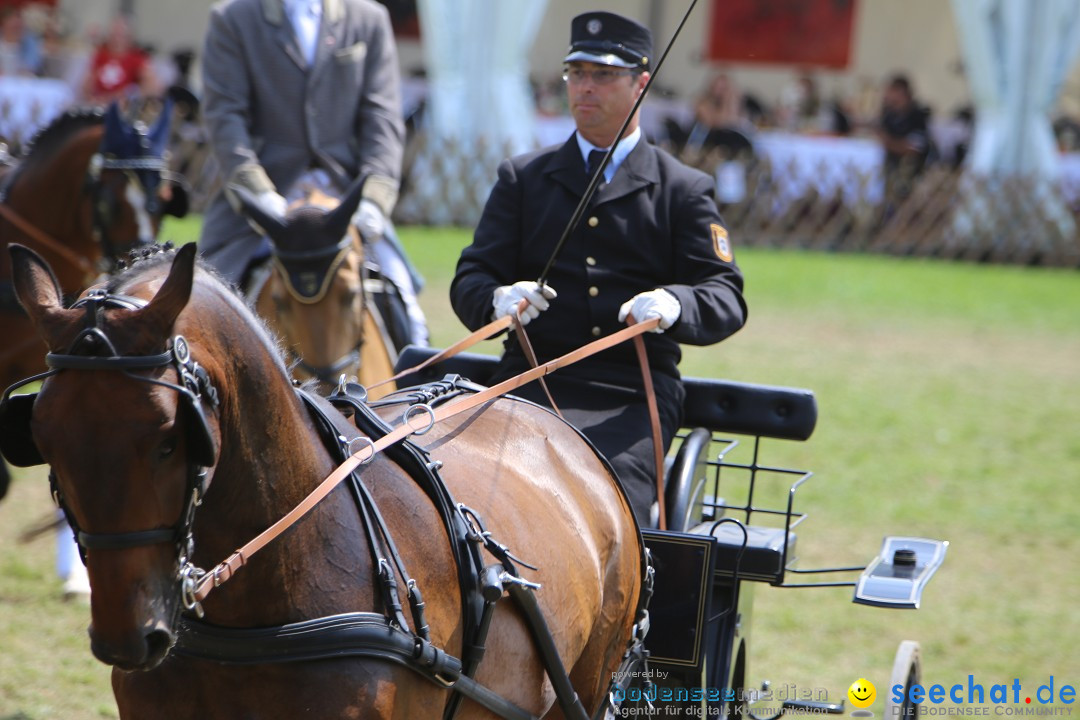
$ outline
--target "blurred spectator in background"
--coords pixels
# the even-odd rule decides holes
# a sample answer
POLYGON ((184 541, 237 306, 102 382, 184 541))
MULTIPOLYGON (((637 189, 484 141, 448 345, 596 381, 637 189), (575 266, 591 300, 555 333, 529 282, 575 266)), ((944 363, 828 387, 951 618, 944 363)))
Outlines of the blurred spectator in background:
POLYGON ((893 207, 909 195, 915 178, 921 173, 931 155, 933 148, 929 132, 930 110, 916 102, 910 80, 903 74, 895 74, 887 81, 884 91, 878 134, 885 151, 886 208, 893 207))
POLYGON ((676 118, 670 118, 666 123, 666 131, 676 152, 683 150, 706 151, 719 147, 728 150, 730 155, 751 151, 752 146, 749 135, 754 128, 748 114, 744 96, 737 84, 728 74, 722 72, 712 77, 693 105, 693 119, 681 126, 676 118))
POLYGON ((880 84, 875 80, 866 76, 859 76, 856 81, 856 88, 848 102, 849 116, 854 130, 875 133, 879 123, 882 99, 882 92, 880 84))
POLYGON ((106 37, 93 54, 81 89, 83 100, 91 104, 107 104, 113 100, 127 98, 133 95, 155 96, 160 94, 149 54, 135 42, 129 19, 121 14, 113 18, 106 37))
POLYGON ((733 79, 725 73, 718 73, 709 83, 706 89, 698 98, 695 104, 695 123, 706 128, 744 128, 749 124, 745 110, 742 93, 733 79))
POLYGON ((60 19, 54 11, 47 19, 43 28, 41 48, 42 58, 40 73, 42 77, 58 79, 70 81, 74 64, 71 49, 68 44, 60 19))
POLYGON ((8 6, 0 10, 0 75, 11 75, 32 76, 40 74, 42 62, 40 40, 37 36, 27 30, 21 10, 14 7, 8 6))
POLYGON ((811 134, 833 134, 848 135, 851 130, 851 122, 846 113, 837 101, 823 99, 816 80, 812 74, 804 73, 798 77, 794 83, 787 86, 782 92, 777 117, 780 127, 792 132, 811 134))
POLYGON ((1060 152, 1071 153, 1080 151, 1080 121, 1073 117, 1067 115, 1063 115, 1054 120, 1052 127, 1057 145, 1060 152))

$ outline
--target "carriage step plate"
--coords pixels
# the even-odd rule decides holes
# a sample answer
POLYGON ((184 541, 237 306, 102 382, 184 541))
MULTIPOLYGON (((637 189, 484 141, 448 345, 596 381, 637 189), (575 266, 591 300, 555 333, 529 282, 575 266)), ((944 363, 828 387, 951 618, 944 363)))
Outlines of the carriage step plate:
POLYGON ((944 560, 948 545, 948 541, 905 537, 885 537, 880 554, 862 571, 857 583, 853 601, 857 603, 883 607, 914 609, 919 607, 922 591, 931 577, 944 560))

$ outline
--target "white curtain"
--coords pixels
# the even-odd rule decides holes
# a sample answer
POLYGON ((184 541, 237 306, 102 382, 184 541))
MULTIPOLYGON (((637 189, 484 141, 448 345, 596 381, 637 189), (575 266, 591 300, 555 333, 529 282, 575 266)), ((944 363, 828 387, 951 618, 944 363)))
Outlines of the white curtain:
POLYGON ((1009 208, 1023 206, 1046 223, 1045 232, 1036 231, 1030 241, 1032 246, 1053 241, 1050 234, 1062 239, 1075 238, 1076 225, 1060 193, 1060 165, 1049 115, 1066 75, 1080 52, 1080 2, 1076 0, 952 0, 966 71, 975 106, 976 121, 960 201, 953 223, 953 239, 962 243, 965 237, 988 234, 1004 242, 1032 228, 1013 225, 1020 220, 1009 208))
POLYGON ((1080 3, 1075 0, 952 0, 964 56, 965 66, 976 109, 976 126, 968 161, 970 169, 981 175, 1000 174, 1032 175, 1049 180, 1057 180, 1058 162, 1049 115, 1064 79, 1080 51, 1080 3))
POLYGON ((425 140, 411 175, 417 179, 406 207, 410 214, 435 223, 453 222, 467 224, 475 221, 494 179, 499 159, 532 149, 535 145, 533 93, 528 78, 528 55, 546 10, 548 0, 419 0, 418 6, 428 83, 427 113, 423 126, 425 140))

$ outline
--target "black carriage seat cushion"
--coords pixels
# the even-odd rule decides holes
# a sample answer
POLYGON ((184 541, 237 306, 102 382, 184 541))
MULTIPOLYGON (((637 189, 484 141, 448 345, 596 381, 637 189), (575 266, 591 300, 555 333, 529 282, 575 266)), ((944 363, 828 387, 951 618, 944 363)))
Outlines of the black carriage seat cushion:
MULTIPOLYGON (((724 432, 803 441, 810 437, 816 424, 817 410, 815 398, 811 390, 688 377, 683 379, 686 390, 683 427, 704 427, 713 432, 724 432)), ((456 374, 480 384, 487 384, 496 369, 497 357, 472 353, 461 353, 420 372, 405 377, 397 385, 403 387, 441 380, 448 373, 456 374)), ((396 372, 418 365, 438 352, 434 349, 408 345, 401 353, 395 368, 396 372)))
MULTIPOLYGON (((746 547, 738 567, 740 578, 767 582, 775 585, 784 582, 784 530, 780 528, 747 525, 746 547)), ((735 570, 736 560, 744 542, 744 536, 740 527, 733 522, 715 523, 707 521, 690 530, 690 534, 707 535, 711 533, 717 540, 715 571, 717 577, 731 577, 735 570)), ((788 563, 795 558, 796 534, 788 530, 788 563)))
POLYGON ((741 434, 801 441, 810 438, 816 425, 817 415, 816 400, 812 390, 689 377, 683 377, 685 392, 683 427, 704 427, 714 432, 741 434))

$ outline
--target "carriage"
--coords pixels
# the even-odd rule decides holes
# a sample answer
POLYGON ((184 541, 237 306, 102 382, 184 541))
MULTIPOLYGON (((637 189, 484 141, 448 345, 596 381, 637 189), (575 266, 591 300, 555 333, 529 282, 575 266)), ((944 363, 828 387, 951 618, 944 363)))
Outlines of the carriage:
MULTIPOLYGON (((798 566, 795 528, 810 516, 797 505, 797 491, 813 477, 813 472, 766 464, 761 455, 763 440, 806 441, 817 423, 817 403, 811 390, 686 376, 683 426, 665 463, 666 530, 642 529, 656 573, 649 607, 650 629, 645 638, 648 665, 623 679, 613 692, 624 707, 648 708, 636 714, 661 713, 666 706, 689 716, 755 714, 751 704, 760 699, 776 700, 770 720, 792 710, 813 714, 843 714, 844 702, 773 696, 750 685, 747 661, 755 583, 793 589, 853 587, 853 603, 893 609, 917 609, 927 583, 946 557, 948 541, 911 537, 886 537, 877 555, 867 565, 805 569, 798 566), (840 580, 804 581, 797 578, 825 575, 840 580), (663 688, 651 679, 663 677, 663 688)), ((417 386, 464 377, 483 384, 492 376, 496 357, 462 352, 400 379, 403 386, 417 386)), ((889 687, 900 684, 906 692, 922 678, 919 643, 908 640, 897 649, 889 687)), ((397 371, 424 365, 437 351, 411 346, 400 355, 397 371)), ((891 693, 887 699, 885 717, 916 717, 919 706, 895 701, 891 693)))

